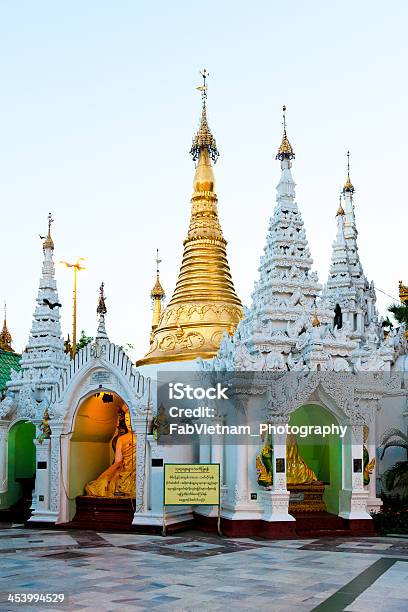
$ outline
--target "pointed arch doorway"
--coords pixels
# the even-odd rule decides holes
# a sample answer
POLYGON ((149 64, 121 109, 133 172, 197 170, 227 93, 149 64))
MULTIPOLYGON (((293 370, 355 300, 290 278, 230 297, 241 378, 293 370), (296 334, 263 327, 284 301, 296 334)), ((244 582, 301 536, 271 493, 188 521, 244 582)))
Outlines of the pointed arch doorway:
POLYGON ((69 516, 71 526, 98 528, 128 528, 133 519, 135 504, 136 470, 136 436, 133 432, 130 411, 123 399, 115 392, 108 390, 98 391, 81 399, 75 415, 72 434, 70 439, 68 496, 69 502, 69 516), (131 444, 125 457, 121 450, 123 439, 130 439, 131 444))
MULTIPOLYGON (((323 500, 328 514, 339 515, 340 492, 342 488, 342 440, 335 432, 323 437, 316 433, 309 433, 304 437, 297 435, 297 444, 300 456, 313 471, 320 482, 324 484, 323 500)), ((321 404, 311 403, 300 406, 292 413, 289 422, 290 427, 297 426, 301 432, 303 428, 329 427, 333 425, 340 426, 336 416, 327 408, 321 404)))

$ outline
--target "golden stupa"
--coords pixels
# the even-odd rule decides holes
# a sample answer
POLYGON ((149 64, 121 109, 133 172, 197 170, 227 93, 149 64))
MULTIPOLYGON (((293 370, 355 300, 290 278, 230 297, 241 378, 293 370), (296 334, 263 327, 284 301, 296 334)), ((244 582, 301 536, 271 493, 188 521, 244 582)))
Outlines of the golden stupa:
POLYGON ((212 162, 216 161, 219 155, 214 138, 207 123, 206 106, 206 82, 207 72, 203 70, 204 85, 199 88, 202 93, 203 101, 201 121, 199 130, 194 139, 190 152, 197 163, 193 186, 191 218, 187 237, 184 242, 184 251, 180 270, 174 293, 170 301, 161 313, 158 325, 152 329, 150 349, 143 359, 138 361, 137 365, 194 359, 198 357, 211 358, 217 353, 223 334, 227 332, 232 334, 243 315, 242 305, 235 291, 227 259, 226 244, 218 218, 215 184, 212 162))

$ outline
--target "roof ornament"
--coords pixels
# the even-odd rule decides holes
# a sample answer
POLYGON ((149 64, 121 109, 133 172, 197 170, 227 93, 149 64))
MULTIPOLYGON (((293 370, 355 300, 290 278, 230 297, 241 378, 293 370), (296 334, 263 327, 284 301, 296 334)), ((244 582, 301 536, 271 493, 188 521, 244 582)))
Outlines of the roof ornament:
POLYGON ((340 190, 339 199, 339 206, 337 210, 336 216, 344 216, 345 214, 344 207, 343 209, 342 202, 342 193, 340 190))
POLYGON ((51 225, 54 221, 50 212, 48 215, 48 233, 46 237, 40 236, 41 239, 44 240, 43 245, 43 249, 54 249, 54 243, 51 236, 51 225))
POLYGON ((102 282, 100 286, 99 293, 99 299, 97 309, 97 313, 98 315, 102 315, 104 316, 107 312, 107 310, 105 300, 106 299, 104 293, 104 282, 102 282))
POLYGON ((152 289, 151 293, 151 297, 153 300, 156 299, 162 299, 165 297, 165 293, 159 279, 159 265, 162 261, 159 257, 159 250, 157 247, 156 252, 156 260, 155 258, 156 266, 156 280, 155 284, 152 289))
POLYGON ((343 194, 348 193, 353 194, 355 190, 354 187, 351 182, 350 177, 350 153, 351 152, 347 151, 347 179, 345 184, 343 188, 343 194))
POLYGON ((3 327, 0 333, 0 349, 1 349, 7 352, 12 352, 12 348, 11 345, 12 341, 12 337, 8 329, 7 324, 7 309, 6 302, 4 302, 4 320, 3 327))
POLYGON ((282 141, 277 153, 276 158, 282 161, 285 159, 290 160, 295 158, 295 154, 291 145, 288 139, 286 131, 286 105, 283 105, 283 132, 282 141))
POLYGON ((208 125, 206 110, 207 92, 208 88, 206 81, 209 76, 208 71, 204 68, 200 73, 203 79, 203 84, 197 87, 196 89, 201 92, 202 98, 202 112, 200 126, 198 131, 193 139, 190 154, 192 155, 193 161, 198 161, 202 150, 207 148, 210 158, 215 164, 219 156, 219 152, 216 145, 216 141, 208 125))

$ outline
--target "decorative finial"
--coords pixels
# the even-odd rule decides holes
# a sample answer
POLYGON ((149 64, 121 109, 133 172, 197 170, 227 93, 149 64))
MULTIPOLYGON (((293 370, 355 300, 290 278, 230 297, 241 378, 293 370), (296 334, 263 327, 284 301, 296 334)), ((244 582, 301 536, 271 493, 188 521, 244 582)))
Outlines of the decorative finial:
POLYGON ((64 342, 64 352, 69 355, 72 354, 72 347, 69 333, 67 337, 67 338, 64 342))
POLYGON ((156 266, 156 280, 155 284, 152 289, 151 293, 151 297, 153 300, 157 299, 161 300, 165 297, 165 293, 159 279, 159 265, 162 261, 159 257, 159 249, 156 249, 156 260, 155 258, 156 266))
POLYGON ((48 233, 47 237, 43 238, 45 237, 40 236, 43 240, 44 238, 43 248, 46 249, 48 248, 53 250, 54 248, 54 244, 51 235, 51 226, 54 221, 50 212, 48 215, 48 233))
POLYGON ((296 158, 292 147, 288 139, 286 131, 286 105, 283 105, 283 134, 282 141, 277 153, 276 158, 282 161, 285 159, 290 160, 296 158))
POLYGON ((339 206, 337 211, 336 216, 344 216, 345 214, 345 212, 342 206, 342 193, 340 190, 339 199, 339 206))
POLYGON ((204 108, 206 106, 207 92, 208 87, 206 84, 206 80, 209 76, 209 74, 205 67, 200 73, 202 75, 203 79, 203 85, 197 87, 196 89, 202 93, 202 102, 204 108))
POLYGON ((190 152, 194 161, 199 160, 202 149, 207 149, 210 157, 215 164, 219 156, 219 152, 216 145, 216 141, 212 134, 207 122, 206 107, 207 93, 208 87, 205 80, 209 77, 208 71, 204 68, 200 73, 203 79, 203 85, 198 86, 196 89, 200 91, 202 95, 202 115, 199 129, 193 140, 190 152))
POLYGON ((351 182, 350 177, 350 153, 351 152, 347 151, 347 179, 343 189, 343 193, 348 193, 353 194, 354 192, 354 187, 351 182))
POLYGON ((12 348, 11 345, 12 341, 12 337, 8 329, 7 324, 7 311, 6 302, 4 302, 4 321, 2 330, 0 333, 0 349, 8 352, 12 352, 12 348))
POLYGON ((104 316, 107 312, 107 310, 105 300, 106 299, 104 293, 104 282, 102 282, 100 286, 99 293, 99 299, 97 309, 97 313, 98 315, 102 315, 104 316))
POLYGON ((162 261, 163 260, 159 259, 159 250, 157 247, 156 252, 156 273, 158 277, 159 275, 159 265, 162 261))

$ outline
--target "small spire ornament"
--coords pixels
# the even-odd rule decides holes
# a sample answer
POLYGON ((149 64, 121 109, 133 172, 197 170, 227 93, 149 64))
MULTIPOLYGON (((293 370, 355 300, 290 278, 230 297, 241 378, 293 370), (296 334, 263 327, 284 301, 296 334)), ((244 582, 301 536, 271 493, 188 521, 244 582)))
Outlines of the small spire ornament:
POLYGON ((43 248, 46 249, 54 249, 54 244, 51 235, 51 226, 54 221, 51 212, 48 215, 48 233, 46 237, 44 237, 46 238, 40 237, 44 239, 43 248))
POLYGON ((353 194, 355 190, 354 187, 351 182, 350 177, 350 153, 351 152, 347 151, 347 179, 343 189, 343 194, 348 193, 353 194))
POLYGON ((207 93, 208 87, 205 80, 209 77, 208 71, 204 68, 200 73, 203 78, 203 85, 197 87, 196 89, 200 91, 202 95, 202 111, 200 127, 197 133, 193 139, 192 145, 190 151, 194 162, 199 160, 202 150, 207 149, 209 156, 215 164, 219 156, 219 152, 216 145, 216 141, 208 125, 206 110, 207 93))
POLYGON ((104 282, 102 282, 99 289, 99 297, 97 309, 97 314, 99 315, 103 315, 103 316, 107 313, 107 309, 105 301, 106 300, 104 292, 104 282))
POLYGON ((336 216, 344 216, 345 214, 344 207, 343 209, 342 202, 342 192, 340 192, 339 197, 339 206, 337 210, 336 216))
POLYGON ((288 139, 286 131, 286 105, 283 105, 282 109, 283 111, 283 132, 282 141, 277 153, 276 158, 282 161, 285 159, 290 160, 296 158, 292 147, 288 139))

